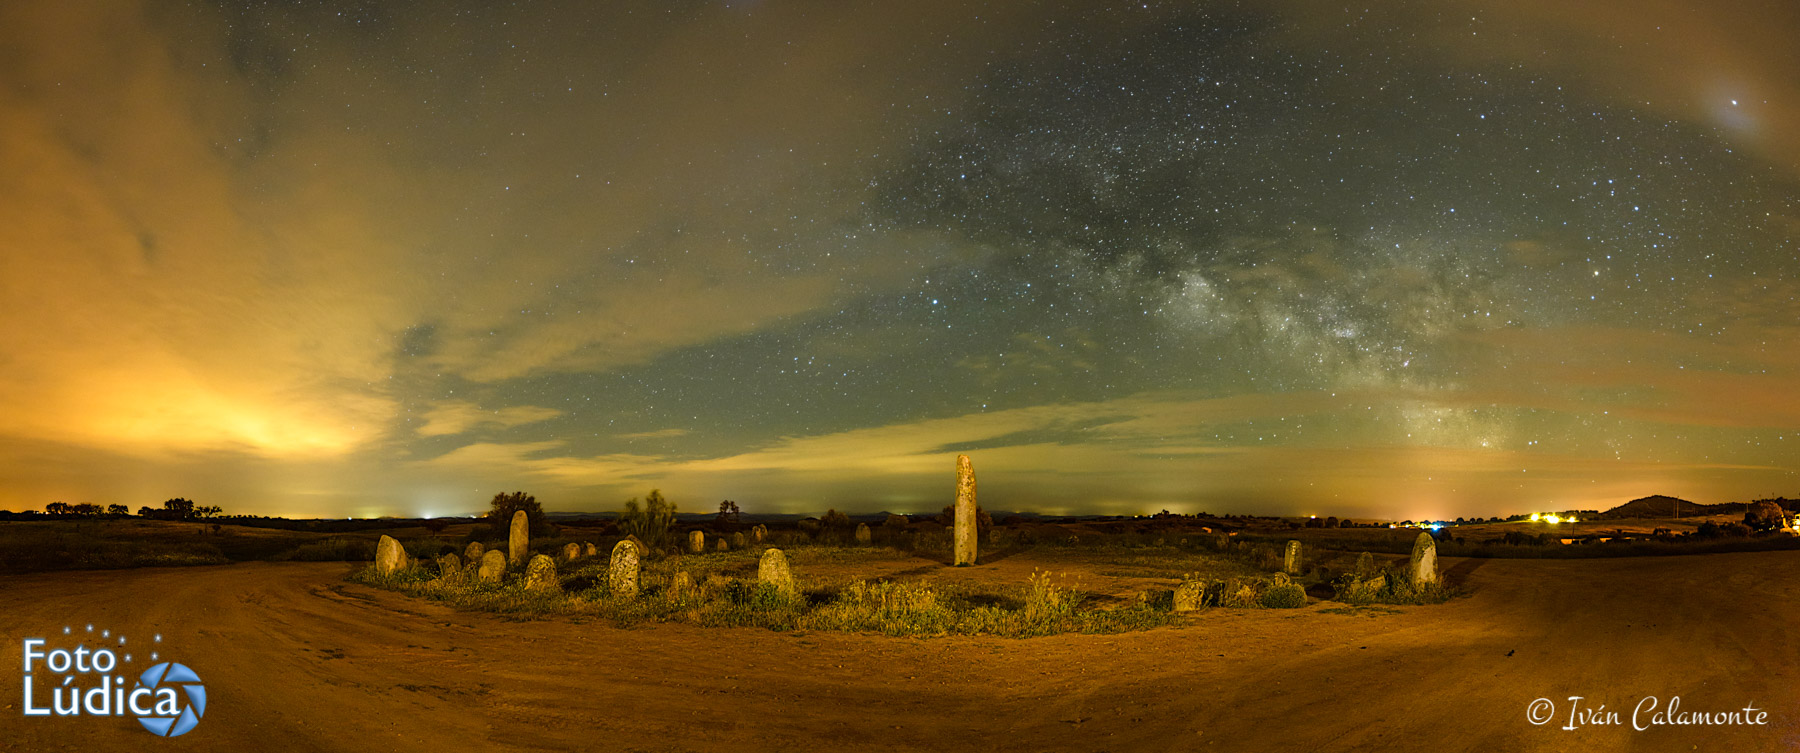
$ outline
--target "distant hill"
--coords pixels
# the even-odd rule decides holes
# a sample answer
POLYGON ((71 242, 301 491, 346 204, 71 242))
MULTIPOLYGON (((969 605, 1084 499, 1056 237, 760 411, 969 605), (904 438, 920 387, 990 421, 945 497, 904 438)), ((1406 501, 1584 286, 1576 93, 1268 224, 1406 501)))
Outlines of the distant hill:
POLYGON ((1688 517, 1723 514, 1743 511, 1744 505, 1740 503, 1702 504, 1663 495, 1654 495, 1633 500, 1601 513, 1599 517, 1603 519, 1646 518, 1672 518, 1679 512, 1680 517, 1688 517))

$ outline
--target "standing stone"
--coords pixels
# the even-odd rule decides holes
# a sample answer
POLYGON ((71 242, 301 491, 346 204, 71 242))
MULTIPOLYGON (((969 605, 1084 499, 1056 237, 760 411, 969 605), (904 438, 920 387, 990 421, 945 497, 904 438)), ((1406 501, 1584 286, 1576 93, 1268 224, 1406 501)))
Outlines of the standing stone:
POLYGON ((976 482, 970 459, 967 455, 958 455, 956 460, 957 480, 954 514, 954 564, 958 566, 974 565, 977 557, 977 542, 978 528, 977 519, 976 482))
POLYGON ((397 540, 387 535, 382 535, 379 540, 375 560, 376 572, 384 577, 407 567, 407 556, 397 540))
POLYGON ((525 511, 519 510, 514 513, 511 521, 509 539, 509 547, 507 558, 511 566, 517 566, 523 564, 528 553, 529 539, 529 532, 528 517, 525 511))
POLYGON ((696 530, 689 533, 688 549, 690 553, 699 554, 705 552, 705 535, 703 531, 696 530))
POLYGON ((592 542, 584 542, 584 552, 586 557, 593 557, 598 555, 598 547, 592 542))
POLYGON ((1199 610, 1204 607, 1205 587, 1204 581, 1192 580, 1187 580, 1178 585, 1174 591, 1173 598, 1173 612, 1187 612, 1199 610))
POLYGON ((572 561, 578 559, 582 556, 582 548, 579 543, 570 542, 563 547, 563 559, 566 561, 572 561))
POLYGON ((531 590, 560 590, 560 582, 558 578, 555 561, 551 557, 540 554, 534 556, 530 561, 526 574, 526 589, 531 590))
POLYGON ((854 538, 856 543, 860 545, 869 545, 872 540, 872 535, 869 526, 863 523, 859 523, 855 529, 854 538))
POLYGON ((671 579, 668 594, 671 598, 683 599, 693 594, 694 590, 694 583, 688 571, 678 571, 671 579))
POLYGON ((1296 575, 1301 572, 1302 546, 1298 540, 1289 540, 1286 545, 1283 568, 1283 572, 1290 575, 1296 575))
POLYGON ((1410 571, 1412 583, 1415 587, 1439 582, 1435 541, 1429 533, 1421 532, 1416 540, 1410 559, 1410 571))
POLYGON ((506 557, 498 550, 489 550, 483 554, 477 575, 481 581, 496 583, 501 581, 507 568, 506 557))
POLYGON ((649 547, 634 535, 628 535, 621 541, 629 543, 635 548, 640 559, 648 557, 650 551, 649 547))
POLYGON ((740 531, 732 534, 730 538, 732 549, 741 550, 748 547, 748 540, 744 533, 740 531))
POLYGON ((798 595, 797 587, 786 557, 780 549, 770 548, 764 552, 760 560, 758 570, 758 582, 773 585, 784 598, 792 599, 798 595))
POLYGON ((726 552, 730 550, 730 546, 728 542, 725 538, 719 538, 715 540, 715 550, 719 552, 726 552))
POLYGON ((1371 553, 1365 551, 1359 554, 1355 562, 1354 571, 1356 579, 1366 579, 1371 577, 1378 573, 1371 553))
POLYGON ((619 541, 612 549, 608 573, 608 583, 611 594, 616 598, 633 599, 638 595, 641 550, 631 539, 619 541))
POLYGON ((763 543, 768 536, 768 529, 764 524, 759 524, 752 529, 752 537, 756 543, 763 543))
POLYGON ((465 548, 463 555, 463 559, 472 567, 477 567, 479 562, 483 559, 484 547, 482 543, 478 541, 471 541, 465 548))
POLYGON ((460 578, 462 574, 462 564, 461 559, 456 553, 447 553, 438 557, 437 561, 440 577, 446 580, 451 580, 460 578))

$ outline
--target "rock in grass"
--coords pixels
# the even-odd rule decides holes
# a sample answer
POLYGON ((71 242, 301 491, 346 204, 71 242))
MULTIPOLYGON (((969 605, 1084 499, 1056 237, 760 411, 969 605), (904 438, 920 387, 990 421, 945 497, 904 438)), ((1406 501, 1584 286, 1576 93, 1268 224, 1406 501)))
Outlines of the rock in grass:
POLYGON ((765 524, 759 524, 751 529, 751 536, 756 543, 763 543, 768 537, 768 530, 765 524))
POLYGON ((705 552, 705 535, 703 531, 696 530, 689 533, 688 549, 690 553, 699 554, 705 552))
POLYGON ((1354 575, 1356 579, 1361 580, 1370 578, 1378 573, 1371 553, 1367 552, 1363 552, 1357 557, 1354 568, 1354 575))
POLYGON ((529 526, 527 514, 522 510, 517 510, 512 518, 509 535, 509 547, 507 557, 510 566, 517 566, 523 564, 528 553, 529 539, 529 526))
POLYGON ((478 578, 484 582, 497 583, 501 581, 507 569, 507 559, 498 549, 485 552, 482 556, 481 563, 478 570, 478 578))
POLYGON ((384 576, 392 574, 407 567, 407 555, 397 540, 387 535, 382 535, 379 540, 375 560, 375 566, 378 574, 384 576))
POLYGON ((759 562, 758 573, 758 582, 773 586, 783 597, 791 599, 798 595, 797 586, 785 555, 780 549, 771 548, 764 552, 759 562))
POLYGON ((668 593, 671 598, 680 599, 686 598, 694 593, 694 583, 690 574, 685 571, 679 571, 671 578, 668 593))
POLYGON ((463 559, 472 567, 476 567, 481 562, 484 552, 484 547, 482 543, 478 541, 471 541, 465 548, 463 555, 463 559))
POLYGON ((854 534, 854 539, 857 544, 867 546, 872 542, 872 536, 871 531, 868 525, 863 523, 859 523, 856 528, 854 534))
POLYGON ((618 541, 612 550, 608 570, 608 585, 610 593, 616 598, 632 599, 637 596, 639 589, 640 563, 641 551, 632 539, 618 541))
POLYGON ((564 561, 573 561, 582 557, 582 548, 579 543, 572 542, 565 545, 562 553, 564 561))
POLYGON ((958 566, 972 565, 976 562, 978 526, 977 519, 976 482, 970 458, 966 455, 958 455, 956 460, 957 480, 954 514, 954 564, 958 566))
POLYGON ((452 581, 458 579, 462 576, 462 564, 461 559, 456 553, 446 553, 438 557, 437 561, 440 577, 446 581, 452 581))
POLYGON ((560 581, 558 577, 555 561, 547 555, 538 554, 531 559, 526 572, 526 589, 531 590, 560 590, 560 581))
POLYGON ((584 542, 584 554, 588 557, 593 557, 598 555, 598 547, 592 542, 584 542))
POLYGON ((1412 583, 1415 587, 1437 583, 1439 579, 1435 541, 1428 532, 1421 532, 1415 541, 1409 564, 1412 583))
POLYGON ((730 536, 731 548, 737 550, 742 550, 748 547, 749 541, 745 534, 741 532, 735 532, 730 536))
POLYGON ((1172 607, 1174 612, 1188 612, 1200 610, 1204 607, 1206 586, 1205 582, 1196 580, 1184 581, 1174 589, 1172 607))
POLYGON ((1301 572, 1302 546, 1298 540, 1289 540, 1286 545, 1283 568, 1283 572, 1293 576, 1301 572))
POLYGON ((715 540, 715 550, 719 552, 726 552, 730 550, 730 546, 725 538, 719 538, 715 540))

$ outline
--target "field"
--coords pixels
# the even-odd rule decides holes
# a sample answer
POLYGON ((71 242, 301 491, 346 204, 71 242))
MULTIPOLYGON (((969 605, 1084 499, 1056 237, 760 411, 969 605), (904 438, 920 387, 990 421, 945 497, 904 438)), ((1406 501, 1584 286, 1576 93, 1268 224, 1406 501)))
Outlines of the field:
MULTIPOLYGON (((1351 556, 1345 552, 1311 554, 1308 605, 1297 609, 1211 608, 1105 632, 1022 637, 953 633, 899 638, 865 630, 711 626, 676 618, 622 621, 592 606, 501 613, 359 582, 364 562, 292 562, 290 547, 259 561, 223 565, 25 573, 4 578, 6 662, 19 667, 21 638, 106 629, 139 643, 160 633, 162 658, 188 663, 204 679, 211 704, 201 724, 173 745, 196 750, 524 750, 735 751, 739 750, 1000 751, 1271 750, 1786 750, 1800 733, 1794 674, 1800 650, 1784 637, 1800 615, 1792 551, 1603 558, 1446 558, 1442 568, 1458 596, 1440 604, 1352 606, 1331 599, 1329 570, 1351 556), (1683 711, 1731 711, 1750 705, 1769 713, 1763 725, 1632 727, 1632 709, 1652 695, 1662 704, 1679 695, 1683 711), (1616 716, 1617 724, 1569 724, 1570 695, 1616 716), (1553 722, 1528 722, 1528 706, 1541 697, 1555 704, 1553 722)), ((1092 611, 1143 610, 1139 596, 1200 572, 1219 577, 1256 577, 1264 550, 1258 540, 1210 552, 1197 536, 1113 533, 1116 539, 996 548, 976 567, 950 568, 933 548, 790 546, 794 572, 815 599, 828 598, 858 581, 906 583, 965 594, 993 594, 990 606, 1013 609, 1025 583, 1044 574, 1092 611)), ((0 750, 140 749, 147 735, 131 718, 22 718, 15 694, 0 724, 0 750)), ((727 577, 750 575, 750 551, 659 558, 646 567, 646 583, 675 567, 727 577)), ((269 535, 298 548, 342 535, 154 530, 174 539, 269 535)), ((1374 546, 1417 532, 1364 529, 1353 532, 1374 546)), ((413 546, 467 532, 403 529, 413 546)), ((581 577, 578 562, 564 569, 571 584, 581 577)), ((1075 538, 1103 534, 1076 526, 1075 538)))

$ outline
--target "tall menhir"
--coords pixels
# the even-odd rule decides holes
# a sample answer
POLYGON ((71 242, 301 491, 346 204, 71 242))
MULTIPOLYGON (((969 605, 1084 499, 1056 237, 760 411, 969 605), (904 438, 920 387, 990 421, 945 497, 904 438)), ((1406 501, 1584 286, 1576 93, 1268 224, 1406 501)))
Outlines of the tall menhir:
POLYGON ((971 461, 967 455, 957 455, 957 486, 954 516, 954 565, 967 566, 975 563, 977 556, 977 542, 978 538, 976 484, 971 461))

